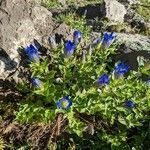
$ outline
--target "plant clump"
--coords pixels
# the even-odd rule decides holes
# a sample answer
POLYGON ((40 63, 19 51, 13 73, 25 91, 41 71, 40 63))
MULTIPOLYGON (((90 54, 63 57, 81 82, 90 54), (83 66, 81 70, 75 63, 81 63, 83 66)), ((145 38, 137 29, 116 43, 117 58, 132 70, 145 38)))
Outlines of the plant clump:
MULTIPOLYGON (((144 67, 144 74, 150 73, 150 69, 144 65, 140 67, 138 71, 133 71, 128 63, 121 60, 117 62, 112 62, 112 56, 116 54, 118 43, 114 43, 117 35, 114 33, 104 33, 103 37, 100 37, 94 40, 93 43, 88 43, 83 46, 81 42, 85 34, 78 30, 73 33, 73 40, 65 41, 57 44, 53 36, 53 40, 49 40, 50 44, 55 46, 50 50, 51 54, 51 59, 47 58, 40 58, 39 52, 35 45, 31 45, 26 48, 25 51, 30 60, 30 64, 29 65, 31 73, 31 85, 25 85, 31 90, 28 94, 27 99, 20 102, 20 107, 18 112, 16 112, 16 120, 22 124, 26 124, 35 122, 45 124, 54 122, 55 119, 60 113, 62 118, 69 121, 65 125, 69 133, 74 134, 79 137, 83 137, 86 132, 91 135, 95 134, 100 141, 105 142, 113 148, 126 147, 136 148, 137 145, 130 144, 135 141, 134 137, 128 135, 132 128, 138 129, 144 126, 143 120, 146 123, 149 119, 150 90, 148 82, 142 81, 142 71, 144 67), (127 143, 130 138, 131 142, 127 143), (97 118, 97 122, 93 121, 97 118)), ((140 136, 142 133, 136 136, 140 136)))

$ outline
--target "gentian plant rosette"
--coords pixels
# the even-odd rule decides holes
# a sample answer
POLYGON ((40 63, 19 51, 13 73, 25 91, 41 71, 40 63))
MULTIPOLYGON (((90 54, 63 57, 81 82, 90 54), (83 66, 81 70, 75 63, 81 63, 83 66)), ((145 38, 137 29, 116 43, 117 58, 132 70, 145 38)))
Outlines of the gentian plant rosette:
POLYGON ((37 47, 31 44, 25 48, 25 51, 31 61, 39 61, 39 58, 38 49, 36 48, 37 47))
POLYGON ((65 44, 64 49, 64 53, 66 57, 68 57, 72 56, 76 47, 76 44, 75 43, 71 41, 67 41, 65 44))
POLYGON ((77 44, 81 42, 82 34, 80 31, 74 31, 73 35, 73 39, 74 43, 76 43, 77 44))
POLYGON ((130 70, 130 66, 126 64, 127 63, 120 61, 122 62, 120 62, 116 65, 114 71, 116 76, 117 75, 118 77, 122 76, 130 70))
POLYGON ((67 96, 66 96, 63 98, 58 100, 56 104, 58 108, 65 110, 69 109, 72 105, 72 103, 71 99, 67 96))
POLYGON ((116 34, 113 32, 111 33, 104 33, 101 44, 101 46, 105 49, 109 48, 109 46, 113 43, 116 38, 116 34))
POLYGON ((32 81, 32 85, 37 88, 41 87, 42 84, 38 77, 34 77, 30 80, 32 81))
MULTIPOLYGON (((108 74, 111 66, 107 68, 110 63, 109 58, 107 62, 107 57, 103 61, 98 57, 102 54, 105 58, 105 53, 96 52, 100 55, 96 55, 93 47, 93 56, 88 60, 84 52, 83 58, 81 53, 88 49, 82 49, 79 44, 76 49, 77 43, 69 41, 57 48, 54 54, 53 52, 54 63, 45 62, 43 59, 41 63, 30 65, 31 69, 32 83, 31 91, 29 97, 32 103, 32 95, 36 94, 37 99, 41 100, 34 103, 33 102, 33 106, 29 103, 28 107, 31 108, 29 113, 33 116, 32 118, 26 113, 20 110, 18 117, 21 116, 20 120, 24 122, 24 119, 28 124, 29 120, 32 122, 38 121, 38 117, 41 124, 41 119, 47 123, 54 121, 55 114, 60 113, 64 113, 64 119, 66 116, 68 120, 69 132, 75 134, 80 135, 84 132, 85 126, 89 126, 91 124, 86 124, 85 120, 87 116, 94 119, 94 116, 96 119, 100 118, 100 121, 104 122, 108 127, 102 125, 100 132, 95 129, 96 134, 101 136, 101 139, 105 140, 105 143, 108 143, 110 149, 110 144, 116 148, 116 143, 125 143, 126 136, 129 132, 132 126, 136 128, 138 124, 137 123, 138 120, 148 115, 149 111, 148 105, 149 101, 149 89, 146 83, 139 82, 135 77, 136 73, 128 77, 127 80, 122 77, 117 80, 113 79, 113 75, 108 74), (74 52, 78 55, 74 59, 74 56, 70 59, 61 59, 63 55, 69 56, 74 55, 74 52), (80 114, 85 114, 85 117, 81 118, 75 115, 76 111, 80 114), (81 65, 79 61, 86 61, 85 65, 81 65), (117 126, 116 127, 113 132, 110 132, 110 128, 117 126), (26 119, 24 116, 27 114, 26 119), (22 116, 19 114, 22 113, 22 116), (79 53, 77 52, 79 49, 79 53)), ((116 74, 117 76, 121 76, 129 71, 129 66, 122 62, 119 62, 114 68, 113 74, 116 74)), ((112 49, 102 49, 102 52, 108 51, 112 49)), ((92 52, 91 48, 89 53, 91 56, 92 52)), ((89 130, 93 130, 91 126, 89 130)), ((100 148, 97 149, 102 149, 100 143, 100 148)), ((120 146, 118 144, 118 149, 120 146)))
POLYGON ((108 75, 105 73, 103 74, 97 79, 96 84, 98 86, 100 86, 108 84, 110 80, 108 75))

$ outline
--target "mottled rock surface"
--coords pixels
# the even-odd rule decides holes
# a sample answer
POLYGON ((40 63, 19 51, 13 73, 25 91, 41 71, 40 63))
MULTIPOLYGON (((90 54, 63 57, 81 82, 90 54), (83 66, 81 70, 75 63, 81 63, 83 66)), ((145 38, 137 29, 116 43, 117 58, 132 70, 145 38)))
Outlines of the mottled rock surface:
POLYGON ((125 6, 118 2, 119 1, 113 0, 104 0, 105 4, 106 17, 111 21, 116 22, 120 22, 120 23, 124 22, 124 17, 127 12, 125 6))
POLYGON ((72 38, 72 34, 73 34, 71 27, 70 27, 64 23, 60 23, 62 24, 59 24, 55 30, 54 29, 53 34, 59 34, 60 37, 61 35, 64 39, 69 40, 72 38))
POLYGON ((42 38, 44 37, 48 37, 51 33, 53 29, 54 24, 52 20, 52 15, 50 11, 49 11, 45 8, 41 6, 40 7, 41 1, 39 0, 2 0, 0 4, 0 57, 0 79, 6 79, 10 74, 10 73, 14 72, 19 65, 20 61, 20 56, 18 52, 18 48, 22 47, 26 47, 28 44, 32 43, 34 39, 38 40, 39 43, 42 44, 42 38))
POLYGON ((150 38, 149 38, 146 36, 145 36, 138 34, 131 34, 121 33, 117 33, 117 40, 121 43, 125 43, 127 46, 128 47, 131 49, 135 50, 136 51, 145 51, 143 50, 148 51, 150 52, 150 38))

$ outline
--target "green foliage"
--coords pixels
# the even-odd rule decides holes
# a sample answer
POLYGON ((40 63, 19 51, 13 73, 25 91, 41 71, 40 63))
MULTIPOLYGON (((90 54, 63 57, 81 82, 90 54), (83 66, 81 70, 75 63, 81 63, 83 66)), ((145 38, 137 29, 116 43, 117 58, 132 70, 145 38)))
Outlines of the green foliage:
POLYGON ((45 7, 50 8, 57 8, 61 6, 59 2, 56 0, 42 0, 42 3, 45 7))
POLYGON ((80 7, 81 5, 82 7, 90 4, 95 5, 93 4, 98 4, 103 3, 104 0, 85 0, 80 2, 79 0, 80 7))
POLYGON ((137 4, 135 8, 136 8, 136 12, 143 17, 146 21, 150 21, 150 1, 148 0, 140 0, 140 4, 137 4))
POLYGON ((16 114, 16 119, 18 120, 22 123, 28 123, 32 121, 33 123, 33 121, 38 122, 42 122, 47 123, 54 118, 54 114, 55 114, 54 110, 47 108, 42 107, 41 105, 36 103, 37 104, 31 103, 26 103, 24 104, 20 104, 20 106, 19 110, 16 114))
POLYGON ((0 136, 0 150, 4 150, 5 146, 4 145, 4 141, 0 136))
POLYGON ((125 31, 125 29, 127 26, 127 24, 123 23, 119 23, 117 24, 112 26, 112 30, 116 32, 122 32, 124 29, 125 31))
MULTIPOLYGON (((150 1, 148 0, 140 0, 140 3, 136 4, 132 6, 138 15, 139 14, 145 21, 145 22, 149 23, 150 21, 150 1)), ((135 32, 139 32, 145 35, 149 36, 150 34, 150 29, 149 25, 147 25, 142 29, 140 30, 142 31, 135 30, 135 32)))
POLYGON ((145 75, 149 76, 150 72, 150 61, 148 59, 144 59, 144 57, 138 57, 137 60, 138 60, 139 68, 140 72, 145 75))
MULTIPOLYGON (((67 6, 63 6, 59 1, 60 0, 42 0, 42 3, 45 7, 50 8, 61 8, 62 6, 65 7, 67 6)), ((76 1, 74 0, 66 0, 66 5, 70 6, 71 5, 76 3, 76 1)))
POLYGON ((64 6, 58 1, 60 0, 42 0, 42 3, 45 7, 50 8, 59 8, 69 6, 78 6, 78 5, 82 6, 95 3, 101 3, 104 1, 102 0, 85 0, 83 1, 69 0, 64 1, 66 2, 66 6, 64 6))
POLYGON ((69 127, 72 133, 73 132, 74 133, 75 132, 78 136, 82 136, 82 135, 84 128, 84 123, 80 121, 80 120, 76 118, 74 113, 75 112, 71 111, 67 114, 68 121, 69 119, 69 127))

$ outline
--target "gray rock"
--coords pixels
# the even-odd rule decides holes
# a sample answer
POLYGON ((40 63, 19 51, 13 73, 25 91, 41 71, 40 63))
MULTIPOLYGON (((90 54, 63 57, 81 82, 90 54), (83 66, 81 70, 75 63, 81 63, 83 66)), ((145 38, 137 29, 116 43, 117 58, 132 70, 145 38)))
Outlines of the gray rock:
POLYGON ((127 0, 129 4, 135 4, 139 2, 139 0, 127 0))
POLYGON ((105 4, 106 14, 106 16, 110 21, 123 23, 124 21, 124 17, 127 12, 125 6, 118 2, 119 1, 113 0, 104 0, 105 4))
POLYGON ((146 37, 148 36, 144 36, 137 34, 134 35, 130 34, 124 34, 118 33, 117 36, 117 40, 119 43, 123 43, 118 50, 119 54, 115 56, 115 61, 120 60, 126 61, 130 66, 131 69, 137 71, 138 69, 139 64, 138 63, 138 58, 141 57, 147 60, 150 60, 150 38, 146 37))
POLYGON ((47 40, 53 29, 54 23, 52 20, 52 15, 50 11, 49 11, 45 8, 41 6, 40 7, 41 0, 4 0, 0 5, 0 46, 1 50, 0 57, 0 79, 5 79, 13 73, 19 67, 20 61, 20 56, 18 52, 18 48, 23 47, 25 47, 34 41, 35 38, 40 44, 43 44, 42 38, 47 36, 47 40))
POLYGON ((29 3, 27 4, 32 6, 36 5, 40 5, 42 2, 42 0, 26 0, 26 2, 29 3))
POLYGON ((57 34, 63 36, 63 37, 65 40, 69 40, 73 38, 72 37, 73 32, 71 28, 72 27, 70 27, 64 23, 63 23, 59 25, 58 26, 53 32, 53 34, 57 34))
POLYGON ((141 16, 135 12, 135 10, 130 9, 132 8, 128 8, 128 11, 126 15, 125 16, 125 22, 129 24, 132 28, 137 29, 139 31, 145 31, 150 29, 150 20, 148 21, 147 19, 147 21, 141 16))
POLYGON ((121 33, 117 33, 117 41, 121 43, 125 43, 127 47, 128 47, 133 50, 138 51, 149 51, 150 53, 150 38, 149 38, 146 36, 141 35, 137 34, 131 34, 121 33))
POLYGON ((130 5, 139 3, 140 0, 117 0, 120 2, 126 4, 130 4, 130 5))

